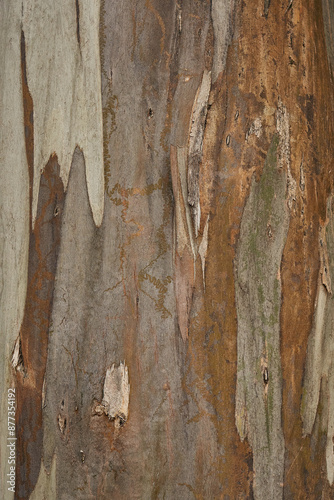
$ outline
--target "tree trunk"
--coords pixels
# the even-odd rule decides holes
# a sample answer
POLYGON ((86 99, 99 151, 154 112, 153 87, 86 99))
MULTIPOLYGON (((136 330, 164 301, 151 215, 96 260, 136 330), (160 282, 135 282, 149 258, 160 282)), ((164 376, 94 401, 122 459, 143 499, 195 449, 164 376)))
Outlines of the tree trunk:
POLYGON ((334 279, 333 117, 334 3, 330 0, 251 0, 141 0, 136 2, 103 0, 30 0, 15 2, 1 2, 1 211, 1 413, 1 488, 5 499, 58 500, 79 499, 326 499, 334 498, 334 307, 331 283, 334 279))

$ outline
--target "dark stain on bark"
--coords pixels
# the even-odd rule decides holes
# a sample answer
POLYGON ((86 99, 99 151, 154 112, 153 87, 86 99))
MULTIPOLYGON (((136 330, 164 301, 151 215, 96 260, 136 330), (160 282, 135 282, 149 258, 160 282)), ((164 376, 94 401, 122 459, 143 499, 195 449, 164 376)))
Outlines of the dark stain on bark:
POLYGON ((24 499, 28 498, 37 481, 40 468, 43 437, 42 422, 42 391, 47 357, 48 339, 49 332, 54 283, 60 239, 60 232, 64 195, 64 188, 59 173, 60 169, 55 155, 50 158, 41 176, 36 221, 30 235, 28 273, 28 283, 24 317, 20 332, 22 357, 21 364, 25 368, 16 372, 17 402, 16 424, 17 446, 17 470, 15 499, 24 499))
POLYGON ((80 11, 79 0, 75 0, 76 12, 76 19, 77 35, 77 39, 79 47, 80 47, 80 11))
POLYGON ((304 114, 307 121, 307 129, 308 137, 310 138, 312 134, 312 132, 314 125, 314 110, 316 105, 315 100, 313 95, 307 95, 305 96, 299 96, 298 99, 298 103, 300 108, 304 114))
POLYGON ((32 204, 33 176, 34 158, 34 120, 33 101, 28 86, 26 62, 25 39, 24 31, 21 29, 21 75, 22 83, 23 105, 24 120, 25 140, 26 154, 28 166, 29 178, 29 188, 30 208, 32 204))

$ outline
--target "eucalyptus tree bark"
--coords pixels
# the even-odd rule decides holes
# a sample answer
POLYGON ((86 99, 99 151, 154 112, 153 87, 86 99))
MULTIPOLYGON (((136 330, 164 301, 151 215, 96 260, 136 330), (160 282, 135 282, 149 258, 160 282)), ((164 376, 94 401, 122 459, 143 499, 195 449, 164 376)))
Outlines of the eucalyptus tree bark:
POLYGON ((334 307, 331 283, 334 279, 333 128, 334 6, 332 0, 253 0, 141 0, 3 1, 0 6, 1 68, 1 286, 1 488, 4 499, 257 499, 334 498, 334 307), (11 488, 11 462, 14 455, 16 482, 11 488), (15 409, 15 432, 10 429, 15 409))

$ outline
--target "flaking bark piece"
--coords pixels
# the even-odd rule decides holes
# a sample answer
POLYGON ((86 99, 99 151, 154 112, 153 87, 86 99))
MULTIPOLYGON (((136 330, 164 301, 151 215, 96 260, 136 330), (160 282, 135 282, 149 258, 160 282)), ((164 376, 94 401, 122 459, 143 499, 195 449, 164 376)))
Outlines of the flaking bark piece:
POLYGON ((104 392, 102 404, 104 408, 104 412, 110 419, 115 421, 115 427, 121 426, 128 420, 128 412, 130 388, 128 372, 127 366, 121 362, 119 366, 115 368, 115 364, 108 368, 106 373, 104 385, 104 392))
POLYGON ((195 277, 195 256, 197 255, 196 244, 193 233, 192 223, 189 204, 184 200, 187 200, 186 161, 187 148, 181 148, 171 145, 171 154, 170 152, 172 182, 175 205, 175 227, 174 239, 175 293, 178 322, 181 334, 184 341, 188 338, 189 319, 190 315, 194 285, 195 277))

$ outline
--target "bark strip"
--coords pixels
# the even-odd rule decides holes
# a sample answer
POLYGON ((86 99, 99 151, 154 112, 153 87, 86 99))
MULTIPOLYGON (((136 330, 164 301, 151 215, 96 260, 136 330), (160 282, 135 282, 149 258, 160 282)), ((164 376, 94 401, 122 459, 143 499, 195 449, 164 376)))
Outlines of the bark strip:
POLYGON ((175 234, 174 238, 175 260, 175 294, 179 328, 184 342, 188 337, 189 320, 195 279, 196 244, 194 239, 190 209, 187 200, 186 163, 186 149, 171 146, 171 168, 173 189, 175 204, 175 234))
POLYGON ((240 237, 235 265, 236 299, 238 326, 238 362, 236 400, 236 423, 241 440, 248 437, 254 453, 254 492, 256 498, 278 499, 283 497, 284 443, 281 419, 282 393, 282 383, 280 353, 280 318, 281 296, 280 270, 282 255, 289 224, 289 213, 286 205, 287 175, 285 171, 279 169, 277 158, 278 154, 279 138, 275 135, 270 146, 261 178, 258 182, 253 178, 249 197, 245 207, 241 224, 240 237))
POLYGON ((325 397, 328 401, 327 439, 326 452, 327 478, 331 486, 334 480, 334 451, 333 447, 334 433, 334 315, 334 300, 331 288, 331 283, 334 279, 334 232, 333 197, 329 196, 327 203, 327 218, 326 225, 320 228, 319 239, 319 248, 320 264, 316 302, 312 329, 308 343, 303 396, 301 410, 304 435, 312 434, 321 398, 321 388, 323 379, 329 382, 325 385, 325 397))
POLYGON ((43 436, 42 429, 42 400, 43 384, 46 365, 54 281, 55 277, 60 239, 60 232, 64 194, 63 185, 59 175, 59 167, 56 157, 52 157, 41 175, 37 214, 34 228, 30 234, 27 295, 24 316, 19 337, 16 343, 12 363, 16 372, 17 398, 17 412, 16 417, 17 431, 17 470, 16 499, 27 498, 35 486, 39 472, 41 460, 43 436))

